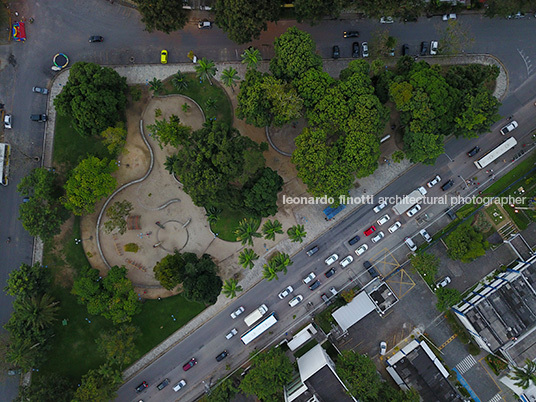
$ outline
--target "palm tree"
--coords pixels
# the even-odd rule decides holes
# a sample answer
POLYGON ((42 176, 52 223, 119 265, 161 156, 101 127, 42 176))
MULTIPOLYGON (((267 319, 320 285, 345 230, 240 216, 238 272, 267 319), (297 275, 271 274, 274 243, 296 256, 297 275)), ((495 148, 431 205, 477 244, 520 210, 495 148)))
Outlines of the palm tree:
POLYGON ((304 225, 295 225, 293 226, 287 230, 287 233, 290 239, 294 242, 298 242, 302 243, 303 242, 303 238, 306 237, 307 233, 304 229, 304 225))
POLYGON ((277 272, 283 271, 285 275, 287 272, 287 267, 293 264, 293 261, 291 260, 289 255, 285 253, 280 253, 276 255, 270 260, 270 263, 273 263, 275 268, 277 272))
POLYGON ((258 238, 261 237, 261 233, 256 232, 256 229, 258 226, 254 219, 250 218, 245 218, 239 222, 239 227, 234 231, 238 241, 241 241, 242 245, 249 244, 247 245, 253 246, 253 239, 254 237, 258 238))
POLYGON ((214 110, 216 107, 216 103, 217 103, 215 99, 211 97, 206 100, 205 105, 208 110, 214 110))
POLYGON ((207 208, 206 209, 207 214, 206 212, 207 219, 210 224, 213 224, 217 222, 219 218, 219 214, 223 211, 221 209, 214 206, 212 206, 207 208))
POLYGON ((520 387, 526 390, 530 385, 530 383, 536 384, 536 363, 530 360, 531 359, 526 359, 525 364, 526 362, 526 368, 515 368, 514 373, 509 376, 514 380, 516 380, 515 385, 520 387))
POLYGON ((152 90, 154 94, 159 94, 163 87, 163 84, 161 80, 155 77, 150 81, 149 82, 149 86, 150 90, 152 90))
POLYGON ((237 280, 233 278, 226 280, 222 287, 222 293, 227 297, 232 299, 232 298, 236 297, 236 292, 240 292, 244 289, 239 285, 237 280))
POLYGON ((223 70, 222 73, 222 80, 224 84, 232 89, 232 92, 234 92, 234 86, 239 79, 239 77, 236 70, 232 67, 228 67, 228 68, 223 70))
POLYGON ((240 252, 238 260, 242 267, 252 269, 254 266, 254 261, 258 259, 259 257, 255 252, 253 249, 247 248, 240 252))
POLYGON ((273 264, 264 264, 263 269, 263 277, 269 281, 271 281, 274 279, 278 280, 277 272, 273 264))
POLYGON ((176 90, 180 91, 184 90, 188 88, 188 81, 186 75, 179 70, 173 77, 171 83, 172 81, 172 84, 176 90))
POLYGON ((32 297, 24 299, 20 302, 20 308, 19 312, 29 328, 35 328, 41 330, 50 326, 55 320, 56 314, 59 308, 59 301, 54 301, 53 297, 48 294, 44 294, 39 297, 32 297))
POLYGON ((247 68, 250 69, 256 69, 258 65, 262 59, 261 55, 258 49, 253 48, 255 47, 250 47, 246 49, 245 49, 244 53, 241 55, 243 64, 247 64, 247 68))
POLYGON ((214 76, 216 73, 217 69, 215 66, 214 62, 205 58, 202 58, 195 67, 195 69, 197 73, 197 77, 203 80, 207 79, 209 82, 211 86, 212 84, 211 80, 210 78, 214 76))
POLYGON ((265 239, 270 240, 275 240, 275 235, 278 234, 283 234, 282 225, 278 220, 276 220, 272 222, 271 220, 267 220, 264 224, 262 228, 262 232, 264 235, 265 239))
POLYGON ((171 174, 173 174, 174 170, 174 166, 175 164, 179 159, 177 154, 173 154, 173 155, 167 157, 165 163, 164 162, 165 170, 166 170, 171 174))

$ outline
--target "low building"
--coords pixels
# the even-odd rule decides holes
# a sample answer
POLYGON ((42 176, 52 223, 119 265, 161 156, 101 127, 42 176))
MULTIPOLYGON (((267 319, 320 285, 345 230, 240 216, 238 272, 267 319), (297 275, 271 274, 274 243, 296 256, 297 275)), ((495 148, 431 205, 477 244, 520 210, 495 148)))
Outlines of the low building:
POLYGON ((304 329, 300 331, 295 335, 293 337, 287 344, 290 350, 293 351, 297 350, 301 346, 311 339, 317 332, 317 331, 312 324, 308 324, 304 329))

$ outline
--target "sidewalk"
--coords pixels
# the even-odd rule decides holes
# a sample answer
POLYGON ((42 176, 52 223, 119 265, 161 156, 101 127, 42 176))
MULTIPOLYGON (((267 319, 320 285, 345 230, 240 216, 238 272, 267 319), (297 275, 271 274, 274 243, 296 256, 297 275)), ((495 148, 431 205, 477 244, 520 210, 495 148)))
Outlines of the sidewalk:
MULTIPOLYGON (((125 381, 150 364, 225 308, 234 301, 220 295, 216 304, 208 308, 123 372, 125 381)), ((350 205, 330 221, 325 221, 322 211, 326 205, 299 205, 291 210, 296 222, 304 225, 307 232, 307 243, 324 233, 353 212, 359 205, 350 205)), ((174 74, 179 70, 183 72, 195 72, 194 65, 190 63, 183 64, 110 66, 127 79, 127 84, 146 84, 155 77, 162 80, 174 74)), ((376 194, 414 166, 407 160, 400 163, 380 164, 374 175, 359 180, 359 186, 350 191, 350 197, 359 197, 376 194)), ((48 101, 48 120, 46 124, 42 162, 44 167, 51 167, 56 113, 53 103, 53 98, 60 93, 68 78, 69 69, 59 73, 53 80, 48 101)), ((499 60, 490 55, 464 55, 464 56, 444 58, 422 58, 420 59, 439 64, 462 64, 477 63, 498 65, 501 70, 494 95, 502 100, 508 88, 508 76, 499 60)), ((266 248, 264 255, 257 261, 253 270, 247 271, 247 275, 239 283, 246 292, 262 280, 262 268, 267 256, 277 251, 293 255, 301 251, 307 245, 291 242, 287 237, 270 248, 266 248)), ((324 60, 324 69, 335 78, 350 60, 339 59, 338 61, 324 60)), ((215 63, 218 71, 215 78, 221 80, 221 71, 230 66, 236 69, 240 77, 244 77, 246 68, 242 63, 215 63)), ((33 262, 42 261, 43 253, 42 241, 36 241, 33 256, 33 262)), ((268 61, 263 61, 260 71, 268 71, 268 61)), ((383 144, 381 150, 388 145, 383 144)))

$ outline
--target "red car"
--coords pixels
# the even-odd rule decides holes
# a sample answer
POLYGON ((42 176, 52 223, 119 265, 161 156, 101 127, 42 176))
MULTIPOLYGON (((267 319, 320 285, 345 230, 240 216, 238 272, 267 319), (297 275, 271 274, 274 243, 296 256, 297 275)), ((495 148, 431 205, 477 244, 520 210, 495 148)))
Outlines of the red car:
POLYGON ((366 236, 370 236, 375 230, 376 232, 376 230, 375 226, 373 226, 369 227, 366 231, 365 229, 364 234, 366 236))
POLYGON ((191 360, 184 365, 183 364, 183 369, 184 371, 188 371, 191 368, 197 364, 197 362, 195 358, 192 358, 191 360))

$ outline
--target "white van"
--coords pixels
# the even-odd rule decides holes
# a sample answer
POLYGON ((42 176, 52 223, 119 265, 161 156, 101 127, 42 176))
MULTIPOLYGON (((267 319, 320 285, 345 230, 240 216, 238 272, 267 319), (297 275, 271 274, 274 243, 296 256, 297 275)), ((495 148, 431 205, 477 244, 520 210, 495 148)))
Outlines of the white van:
POLYGON ((421 235, 425 240, 425 241, 429 243, 432 242, 432 238, 429 234, 425 229, 421 229, 419 233, 421 234, 421 235))
POLYGON ((417 250, 417 247, 411 238, 407 237, 406 236, 405 243, 413 253, 415 251, 417 250))
POLYGON ((177 392, 186 386, 186 381, 183 379, 179 381, 173 388, 174 391, 177 392))

